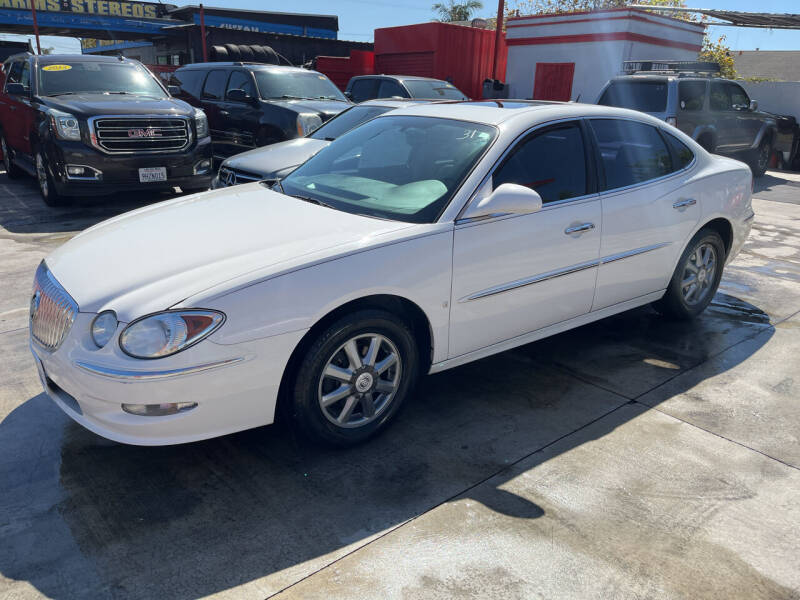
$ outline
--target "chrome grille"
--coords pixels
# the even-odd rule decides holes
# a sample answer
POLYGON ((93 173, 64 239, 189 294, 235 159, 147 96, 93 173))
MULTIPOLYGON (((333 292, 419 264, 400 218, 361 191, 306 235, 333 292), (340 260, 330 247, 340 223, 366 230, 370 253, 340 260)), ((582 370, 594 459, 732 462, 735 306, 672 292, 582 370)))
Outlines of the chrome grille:
POLYGON ((68 333, 78 312, 78 305, 52 275, 43 261, 36 271, 30 307, 30 330, 32 338, 40 345, 47 350, 54 351, 59 347, 68 333))
POLYGON ((171 118, 101 117, 97 117, 90 120, 92 132, 93 143, 102 150, 111 153, 129 153, 171 151, 182 150, 188 146, 191 140, 191 132, 189 121, 183 118, 171 118))
POLYGON ((218 174, 218 179, 221 186, 230 186, 264 180, 264 177, 254 173, 242 171, 237 169, 232 169, 228 167, 221 167, 218 174))

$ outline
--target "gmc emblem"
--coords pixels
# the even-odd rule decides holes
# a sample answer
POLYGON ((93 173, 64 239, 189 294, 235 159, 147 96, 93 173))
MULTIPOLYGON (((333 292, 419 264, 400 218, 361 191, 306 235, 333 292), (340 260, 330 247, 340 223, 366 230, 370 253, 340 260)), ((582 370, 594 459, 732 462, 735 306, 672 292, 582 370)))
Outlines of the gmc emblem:
POLYGON ((148 128, 144 129, 128 129, 128 138, 145 138, 160 137, 163 135, 160 131, 153 128, 148 128))

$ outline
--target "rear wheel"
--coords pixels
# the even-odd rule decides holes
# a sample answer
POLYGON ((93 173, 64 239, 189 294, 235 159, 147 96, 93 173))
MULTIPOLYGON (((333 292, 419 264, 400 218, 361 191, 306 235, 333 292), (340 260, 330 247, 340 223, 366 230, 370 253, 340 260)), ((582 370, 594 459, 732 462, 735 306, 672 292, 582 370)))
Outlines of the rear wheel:
POLYGON ((701 313, 711 301, 719 286, 726 256, 724 242, 716 231, 709 229, 702 229, 688 244, 679 261, 664 297, 653 305, 663 315, 679 319, 692 319, 701 313))
POLYGON ((770 158, 772 151, 772 145, 770 139, 764 139, 754 153, 750 161, 750 166, 754 177, 760 177, 764 175, 768 167, 770 158))
POLYGON ((17 166, 13 161, 6 140, 4 136, 0 136, 0 150, 2 153, 4 166, 6 171, 7 176, 11 179, 16 179, 20 177, 24 174, 24 171, 17 166))
POLYGON ((41 150, 37 150, 35 156, 35 164, 38 184, 42 198, 46 205, 53 207, 57 206, 61 206, 67 202, 64 197, 58 193, 48 170, 46 160, 41 150))
POLYGON ((347 316, 330 325, 312 344, 302 359, 296 374, 292 400, 294 420, 307 435, 317 441, 336 446, 350 446, 364 441, 386 427, 412 389, 418 374, 419 362, 417 347, 410 327, 392 314, 381 310, 362 310, 347 316))

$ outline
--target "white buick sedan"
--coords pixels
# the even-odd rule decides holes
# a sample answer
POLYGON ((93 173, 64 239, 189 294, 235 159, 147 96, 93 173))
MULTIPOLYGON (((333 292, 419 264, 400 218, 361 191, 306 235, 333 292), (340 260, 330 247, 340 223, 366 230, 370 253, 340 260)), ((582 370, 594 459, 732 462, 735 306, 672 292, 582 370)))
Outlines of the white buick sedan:
POLYGON ((360 442, 388 426, 422 374, 444 370, 649 303, 671 318, 694 318, 711 302, 725 265, 739 251, 751 227, 751 172, 743 163, 711 155, 678 130, 642 113, 582 104, 495 101, 413 106, 382 115, 338 138, 272 189, 257 183, 175 199, 125 214, 87 229, 46 258, 36 272, 30 319, 31 346, 45 391, 72 419, 104 437, 130 444, 155 445, 189 442, 272 423, 280 406, 312 438, 340 446, 360 442))

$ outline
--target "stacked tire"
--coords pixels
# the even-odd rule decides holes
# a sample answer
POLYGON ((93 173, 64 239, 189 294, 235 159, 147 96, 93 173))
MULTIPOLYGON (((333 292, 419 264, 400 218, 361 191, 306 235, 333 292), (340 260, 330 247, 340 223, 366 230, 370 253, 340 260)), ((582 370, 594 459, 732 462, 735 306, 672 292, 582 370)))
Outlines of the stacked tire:
POLYGON ((210 47, 210 60, 213 62, 253 62, 269 64, 279 64, 279 59, 277 54, 270 46, 256 45, 224 44, 210 47))

